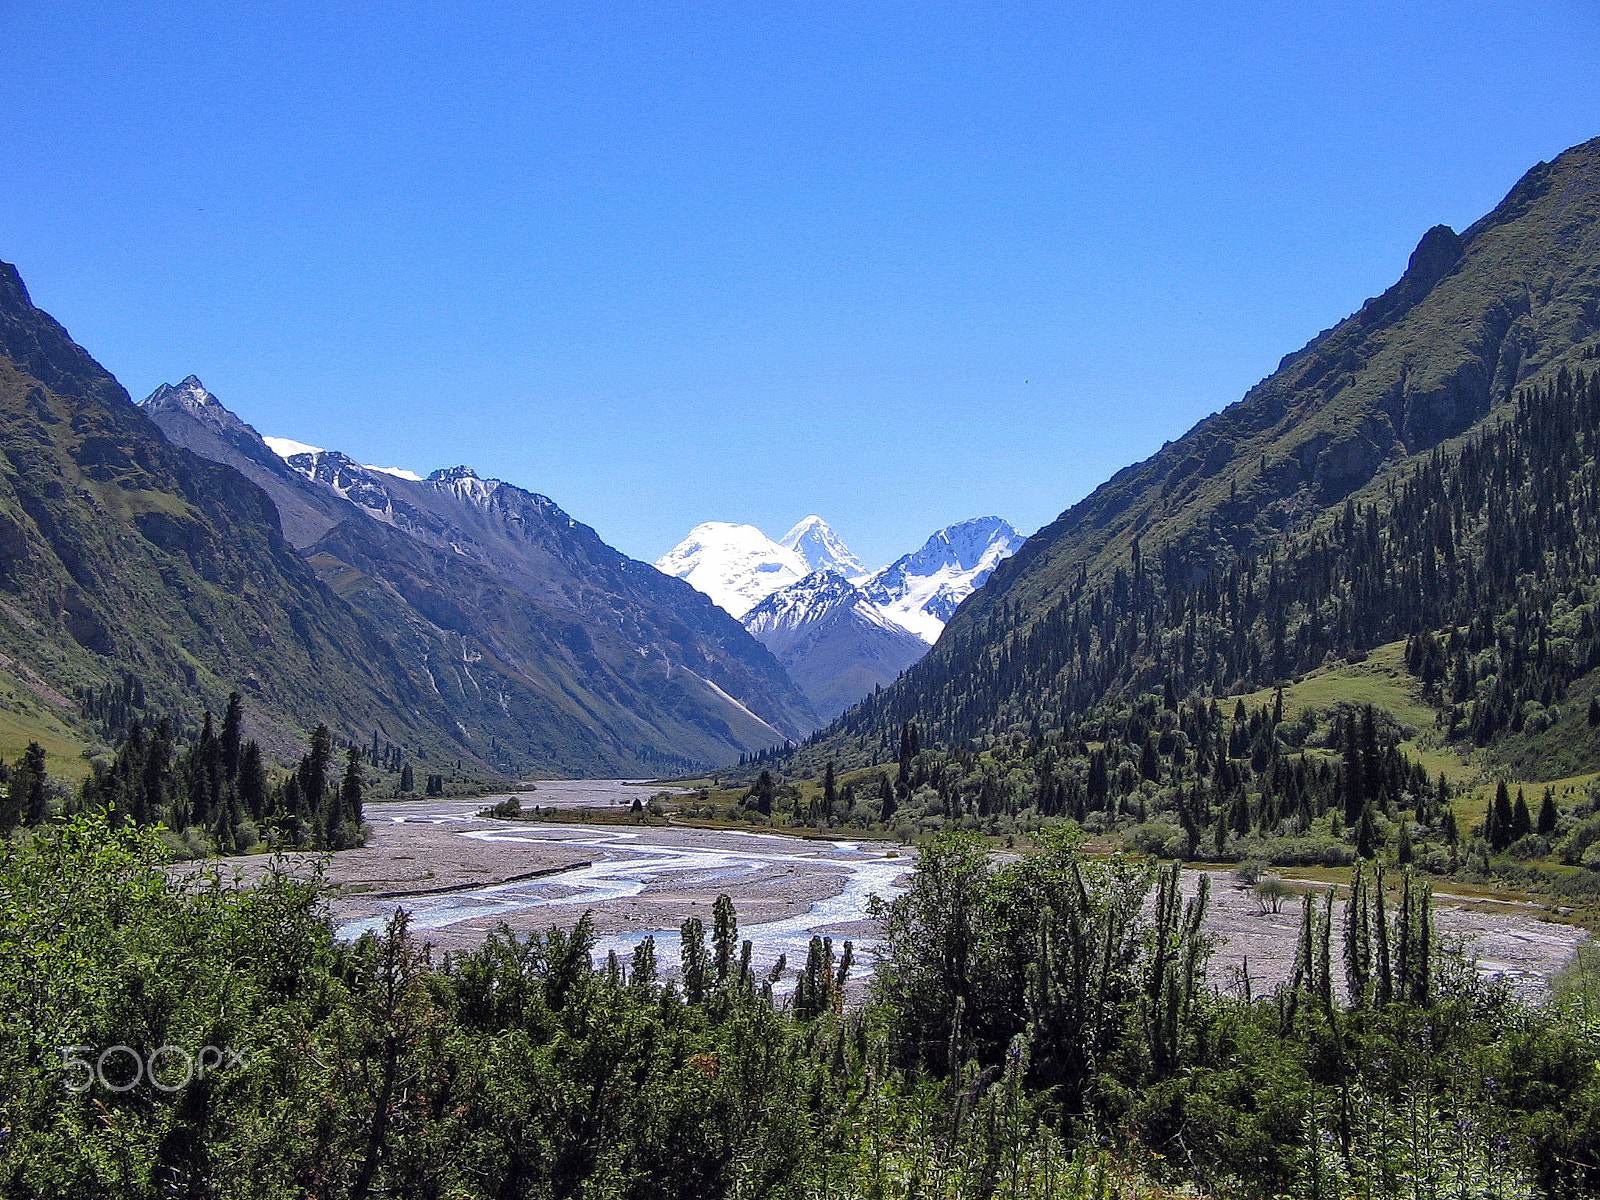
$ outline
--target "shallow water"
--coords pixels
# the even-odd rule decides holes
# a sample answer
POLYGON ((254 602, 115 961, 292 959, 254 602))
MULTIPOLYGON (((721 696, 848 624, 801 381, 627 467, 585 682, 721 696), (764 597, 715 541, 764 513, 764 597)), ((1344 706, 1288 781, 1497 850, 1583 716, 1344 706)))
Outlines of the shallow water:
MULTIPOLYGON (((549 823, 505 823, 482 829, 482 821, 463 813, 414 809, 388 819, 437 824, 472 824, 457 836, 485 842, 559 846, 593 851, 594 863, 539 878, 491 885, 447 894, 401 898, 378 913, 341 924, 338 934, 345 939, 381 929, 394 908, 406 908, 416 931, 442 930, 466 920, 481 922, 554 905, 575 906, 566 913, 644 894, 649 888, 697 896, 708 907, 715 896, 761 872, 784 867, 837 879, 838 891, 785 918, 741 925, 741 938, 751 941, 753 965, 766 971, 784 954, 791 967, 803 965, 813 933, 868 919, 871 896, 890 899, 904 891, 898 882, 912 867, 908 857, 887 857, 884 846, 846 841, 821 842, 749 831, 718 831, 676 827, 623 828, 549 823)), ((664 970, 677 964, 679 933, 675 926, 600 936, 596 943, 597 960, 614 950, 625 959, 646 936, 655 937, 657 960, 664 970)), ((857 938, 853 979, 870 972, 876 938, 857 938)), ((834 937, 836 952, 842 951, 842 937, 834 937)))

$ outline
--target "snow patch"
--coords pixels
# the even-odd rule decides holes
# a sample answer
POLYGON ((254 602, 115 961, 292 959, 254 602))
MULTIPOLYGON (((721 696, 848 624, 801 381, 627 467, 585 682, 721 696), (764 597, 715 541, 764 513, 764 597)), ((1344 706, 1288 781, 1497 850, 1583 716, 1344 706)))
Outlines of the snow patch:
POLYGON ((394 477, 414 482, 423 482, 423 476, 406 469, 395 467, 387 467, 370 464, 363 464, 364 468, 394 477))
POLYGON ((686 581, 736 618, 743 616, 762 599, 811 573, 806 561, 794 551, 777 544, 752 525, 723 522, 705 522, 691 530, 687 537, 655 563, 658 570, 686 581))
POLYGON ((263 442, 277 455, 286 460, 301 454, 319 454, 324 453, 324 449, 291 439, 267 436, 262 438, 263 442))

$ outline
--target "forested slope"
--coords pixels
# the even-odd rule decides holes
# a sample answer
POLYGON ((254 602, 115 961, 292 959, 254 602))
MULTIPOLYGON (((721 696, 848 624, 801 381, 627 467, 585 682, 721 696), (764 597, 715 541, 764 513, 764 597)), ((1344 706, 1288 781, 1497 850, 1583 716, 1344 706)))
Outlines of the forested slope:
POLYGON ((1179 695, 1263 686, 1326 660, 1412 634, 1447 637, 1450 626, 1465 627, 1446 649, 1452 665, 1504 641, 1494 662, 1473 659, 1473 685, 1453 685, 1451 721, 1480 743, 1511 727, 1511 709, 1531 699, 1546 705, 1590 666, 1586 650, 1536 629, 1574 619, 1583 638, 1593 573, 1593 372, 1583 373, 1600 341, 1600 143, 1597 139, 1532 170, 1494 211, 1459 236, 1442 226, 1428 232, 1399 283, 1295 354, 1244 398, 1144 462, 1126 469, 1034 537, 959 611, 936 649, 895 686, 844 716, 834 736, 883 740, 908 719, 934 739, 969 738, 1078 714, 1096 702, 1170 685, 1179 695), (1528 655, 1492 632, 1505 620, 1534 642, 1528 655))

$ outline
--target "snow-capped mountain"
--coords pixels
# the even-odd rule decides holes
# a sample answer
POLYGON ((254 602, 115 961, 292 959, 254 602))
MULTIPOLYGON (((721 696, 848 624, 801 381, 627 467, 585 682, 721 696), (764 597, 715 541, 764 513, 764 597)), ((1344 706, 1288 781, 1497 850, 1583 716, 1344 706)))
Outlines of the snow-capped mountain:
POLYGON ((812 572, 830 571, 848 580, 856 580, 867 575, 867 569, 820 516, 810 514, 799 522, 780 540, 780 545, 793 551, 803 558, 812 572))
POLYGON ((891 682, 929 649, 925 641, 889 619, 861 590, 832 570, 820 570, 767 596, 744 615, 744 626, 775 655, 821 717, 829 720, 871 692, 875 686, 891 682))
POLYGON ((753 525, 711 521, 696 526, 685 539, 655 562, 658 570, 687 582, 739 619, 764 598, 812 573, 806 559, 794 550, 774 542, 753 525))
POLYGON ((934 643, 959 604, 986 581, 999 562, 1013 554, 1025 540, 1008 522, 998 517, 980 517, 953 525, 932 534, 920 549, 901 558, 859 583, 862 590, 890 619, 921 637, 929 646, 934 643))
POLYGON ((871 574, 822 518, 812 514, 801 520, 777 543, 752 525, 717 522, 702 523, 655 564, 662 571, 686 580, 734 616, 773 653, 819 714, 827 720, 900 674, 930 648, 955 610, 1024 540, 1009 523, 997 517, 976 518, 937 531, 918 550, 871 574))

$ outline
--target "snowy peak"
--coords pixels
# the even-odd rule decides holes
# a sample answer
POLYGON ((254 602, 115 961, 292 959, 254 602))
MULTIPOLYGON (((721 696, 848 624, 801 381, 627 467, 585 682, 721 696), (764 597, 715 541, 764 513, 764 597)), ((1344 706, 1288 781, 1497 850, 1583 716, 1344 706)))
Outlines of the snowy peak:
POLYGON ((774 654, 823 718, 831 718, 871 692, 873 688, 891 682, 929 649, 920 638, 887 618, 858 587, 832 571, 818 571, 766 597, 743 617, 746 628, 774 654))
POLYGON ((819 570, 767 596, 742 617, 744 626, 759 639, 776 632, 796 629, 803 625, 821 620, 837 611, 860 606, 875 622, 882 622, 861 590, 832 570, 819 570))
POLYGON ((780 545, 795 552, 804 560, 812 572, 830 571, 846 579, 856 579, 867 574, 865 566, 856 558, 832 529, 819 515, 809 515, 799 522, 780 540, 780 545))
POLYGON ((324 448, 318 447, 292 439, 267 436, 262 439, 270 450, 284 460, 290 462, 296 457, 302 455, 319 455, 325 452, 324 448))
POLYGON ((494 494, 502 485, 499 480, 483 480, 469 467, 463 465, 435 471, 428 476, 425 482, 439 490, 450 493, 463 502, 481 508, 487 508, 494 494))
POLYGON ((667 574, 685 580, 733 616, 741 617, 768 595, 812 573, 803 556, 771 540, 754 526, 727 522, 707 522, 695 527, 684 540, 657 561, 655 567, 667 574))
POLYGON ((950 526, 931 535, 920 549, 879 570, 862 583, 862 590, 888 617, 932 644, 960 603, 985 582, 1000 561, 1016 552, 1025 539, 1006 521, 997 517, 981 517, 950 526))

